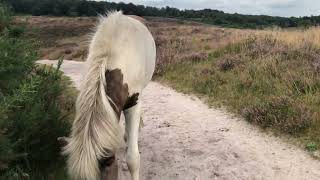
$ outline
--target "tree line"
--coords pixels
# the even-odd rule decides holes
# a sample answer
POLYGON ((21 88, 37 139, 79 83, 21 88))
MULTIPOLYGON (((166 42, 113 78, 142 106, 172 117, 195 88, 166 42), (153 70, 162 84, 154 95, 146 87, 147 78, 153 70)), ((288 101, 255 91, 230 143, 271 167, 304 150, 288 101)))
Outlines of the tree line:
POLYGON ((103 14, 109 10, 121 10, 126 14, 132 14, 140 16, 152 16, 167 17, 192 20, 226 27, 241 28, 262 28, 276 26, 284 28, 295 27, 303 27, 318 26, 320 23, 320 16, 300 17, 292 17, 288 18, 263 15, 248 15, 224 13, 223 11, 209 9, 197 10, 180 10, 176 8, 166 7, 159 8, 141 5, 137 5, 130 3, 127 4, 122 2, 118 3, 102 1, 72 0, 3 0, 11 6, 16 13, 23 14, 29 14, 37 16, 45 15, 60 16, 95 16, 98 14, 103 14))

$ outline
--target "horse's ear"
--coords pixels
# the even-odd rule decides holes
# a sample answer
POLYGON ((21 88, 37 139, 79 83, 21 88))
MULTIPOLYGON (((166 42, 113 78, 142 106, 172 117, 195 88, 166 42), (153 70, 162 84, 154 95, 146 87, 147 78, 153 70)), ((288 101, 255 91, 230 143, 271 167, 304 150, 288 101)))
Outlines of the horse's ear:
POLYGON ((68 144, 69 140, 69 138, 65 137, 58 137, 57 140, 61 147, 61 148, 66 146, 68 144))

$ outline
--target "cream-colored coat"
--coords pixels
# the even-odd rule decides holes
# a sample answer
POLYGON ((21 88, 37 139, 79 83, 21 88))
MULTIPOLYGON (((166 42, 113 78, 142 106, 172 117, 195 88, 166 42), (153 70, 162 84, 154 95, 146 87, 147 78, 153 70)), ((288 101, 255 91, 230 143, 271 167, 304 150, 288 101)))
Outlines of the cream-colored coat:
MULTIPOLYGON (((87 69, 83 79, 76 105, 76 117, 72 127, 72 132, 68 143, 63 152, 68 155, 68 167, 70 175, 75 179, 95 180, 100 178, 100 173, 98 160, 104 157, 109 157, 114 155, 123 142, 118 119, 110 103, 110 99, 105 92, 107 86, 105 74, 106 70, 120 69, 123 74, 124 83, 128 83, 129 95, 141 92, 151 79, 155 66, 156 50, 154 40, 150 32, 144 24, 133 18, 124 15, 120 12, 112 12, 106 17, 102 17, 90 45, 87 61, 87 69)), ((141 104, 139 99, 136 106, 124 111, 126 122, 126 132, 128 136, 127 143, 128 147, 127 154, 127 160, 128 166, 134 180, 139 179, 139 175, 140 157, 138 147, 138 133, 140 118, 141 104)))

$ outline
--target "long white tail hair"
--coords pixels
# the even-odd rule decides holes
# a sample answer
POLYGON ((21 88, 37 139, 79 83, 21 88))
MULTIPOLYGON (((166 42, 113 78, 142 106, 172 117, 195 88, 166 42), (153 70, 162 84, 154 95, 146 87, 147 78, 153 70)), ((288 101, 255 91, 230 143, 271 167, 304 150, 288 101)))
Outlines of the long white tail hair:
POLYGON ((100 178, 99 161, 103 157, 109 157, 114 155, 123 142, 122 134, 116 113, 113 109, 106 94, 106 86, 107 88, 105 73, 107 69, 107 65, 111 55, 109 54, 112 42, 112 38, 116 32, 116 24, 124 15, 120 12, 112 12, 114 13, 109 13, 107 18, 103 17, 102 18, 91 43, 87 63, 87 71, 80 87, 80 92, 76 104, 76 115, 75 120, 73 123, 71 136, 67 145, 64 149, 64 153, 68 155, 67 166, 68 164, 69 174, 75 179, 95 180, 100 178), (103 42, 103 39, 108 39, 108 42, 103 42))

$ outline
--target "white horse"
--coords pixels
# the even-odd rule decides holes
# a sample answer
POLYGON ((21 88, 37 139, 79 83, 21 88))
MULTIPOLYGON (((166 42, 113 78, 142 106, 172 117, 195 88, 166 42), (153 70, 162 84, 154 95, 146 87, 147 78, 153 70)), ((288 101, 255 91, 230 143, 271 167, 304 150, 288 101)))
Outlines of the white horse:
POLYGON ((136 19, 124 15, 120 12, 111 12, 106 17, 102 17, 90 45, 87 61, 87 70, 80 88, 80 92, 76 104, 76 117, 72 127, 72 132, 64 149, 64 153, 68 155, 67 163, 70 175, 75 179, 91 180, 102 179, 113 179, 118 177, 110 177, 118 168, 113 166, 116 162, 115 158, 115 154, 124 141, 119 123, 120 115, 123 110, 126 124, 127 144, 126 161, 133 180, 139 180, 140 157, 138 146, 138 136, 141 112, 141 93, 151 79, 154 71, 155 65, 156 51, 154 39, 145 25, 136 19))

